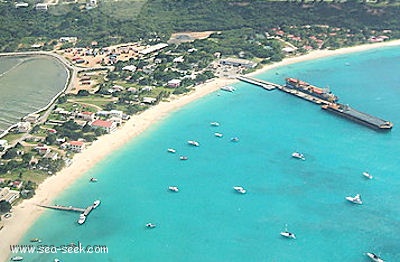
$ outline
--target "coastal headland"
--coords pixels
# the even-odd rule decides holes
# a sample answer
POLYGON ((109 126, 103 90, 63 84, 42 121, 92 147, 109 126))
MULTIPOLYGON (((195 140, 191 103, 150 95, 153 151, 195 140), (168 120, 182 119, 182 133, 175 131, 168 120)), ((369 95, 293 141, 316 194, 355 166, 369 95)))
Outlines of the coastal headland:
MULTIPOLYGON (((185 95, 176 96, 171 98, 169 102, 162 102, 140 114, 134 116, 120 128, 116 132, 102 136, 83 152, 76 155, 73 160, 72 164, 54 175, 46 179, 38 188, 34 197, 24 201, 12 209, 12 217, 4 220, 4 227, 0 231, 0 236, 1 240, 0 245, 0 250, 10 250, 10 245, 14 245, 18 243, 23 236, 45 210, 36 205, 40 204, 44 205, 51 204, 54 198, 74 183, 80 177, 111 153, 121 147, 146 130, 153 124, 162 120, 171 113, 196 100, 218 90, 223 86, 233 84, 239 80, 227 78, 218 78, 198 86, 191 92, 185 95)), ((395 46, 400 45, 400 40, 373 44, 363 45, 335 50, 324 50, 314 51, 308 54, 302 56, 287 58, 280 62, 268 65, 252 73, 253 76, 260 73, 277 67, 310 60, 349 53, 365 51, 370 49, 379 48, 386 46, 395 46)), ((6 261, 10 255, 8 252, 0 252, 0 261, 6 261)))

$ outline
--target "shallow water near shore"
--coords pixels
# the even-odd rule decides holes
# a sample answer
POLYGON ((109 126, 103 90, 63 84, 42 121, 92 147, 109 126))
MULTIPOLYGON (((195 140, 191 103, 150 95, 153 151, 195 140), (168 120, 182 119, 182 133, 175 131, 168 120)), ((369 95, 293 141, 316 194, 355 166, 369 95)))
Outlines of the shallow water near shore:
POLYGON ((274 69, 256 77, 282 84, 285 77, 295 77, 319 86, 327 86, 339 97, 341 102, 394 123, 393 131, 380 133, 323 111, 316 105, 276 90, 269 92, 246 83, 238 83, 234 93, 218 91, 183 108, 157 124, 100 163, 55 200, 54 204, 86 207, 99 198, 102 204, 89 215, 84 225, 77 225, 78 213, 49 210, 45 212, 20 242, 28 245, 29 239, 37 237, 43 240, 42 245, 63 245, 80 242, 83 246, 106 245, 109 254, 66 254, 60 253, 23 255, 27 261, 51 261, 56 257, 64 261, 322 261, 368 261, 365 252, 374 252, 387 261, 400 261, 398 249, 400 217, 398 188, 400 184, 398 154, 400 143, 400 74, 400 47, 391 47, 300 63, 274 69), (365 204, 356 206, 346 202, 345 197, 360 193, 365 204), (283 238, 279 234, 286 227, 297 235, 296 241, 283 238), (290 157, 293 151, 303 152, 307 160, 303 161, 290 157), (247 194, 238 194, 231 187, 241 185, 247 189, 247 194), (200 141, 200 147, 188 146, 187 139, 200 141), (362 176, 362 171, 368 171, 375 177, 369 181, 362 176), (168 192, 168 185, 180 188, 178 193, 168 192), (151 230, 144 226, 150 221, 158 226, 151 230), (98 177, 98 183, 88 183, 90 177, 98 177), (167 148, 176 148, 176 154, 167 153, 167 148), (209 124, 217 120, 221 125, 215 128, 209 124), (180 155, 189 156, 187 161, 178 160, 180 155), (238 142, 230 142, 231 137, 240 137, 238 142), (221 138, 214 136, 215 131, 224 134, 221 138))

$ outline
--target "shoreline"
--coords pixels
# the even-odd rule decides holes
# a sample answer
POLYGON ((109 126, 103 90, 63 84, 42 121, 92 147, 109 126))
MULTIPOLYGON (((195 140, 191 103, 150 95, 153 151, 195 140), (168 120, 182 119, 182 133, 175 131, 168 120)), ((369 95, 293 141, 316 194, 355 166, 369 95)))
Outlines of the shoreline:
MULTIPOLYGON (((120 128, 113 133, 102 136, 84 151, 74 156, 73 163, 56 174, 48 178, 42 183, 39 186, 34 197, 26 200, 12 208, 12 217, 8 219, 3 219, 4 228, 0 232, 0 237, 2 240, 0 244, 0 249, 5 250, 9 250, 10 245, 16 245, 45 210, 36 204, 48 204, 89 170, 107 156, 127 143, 149 128, 153 124, 163 120, 173 112, 194 101, 218 90, 223 86, 233 84, 240 81, 236 79, 229 79, 219 78, 201 85, 195 87, 195 90, 187 94, 175 97, 171 97, 169 102, 162 102, 150 108, 138 115, 135 115, 120 128)), ((281 66, 332 56, 358 52, 383 47, 400 45, 400 40, 349 47, 336 50, 317 50, 305 55, 288 58, 276 63, 268 65, 249 74, 253 76, 281 66)), ((7 261, 11 253, 4 252, 0 254, 0 261, 7 261)))

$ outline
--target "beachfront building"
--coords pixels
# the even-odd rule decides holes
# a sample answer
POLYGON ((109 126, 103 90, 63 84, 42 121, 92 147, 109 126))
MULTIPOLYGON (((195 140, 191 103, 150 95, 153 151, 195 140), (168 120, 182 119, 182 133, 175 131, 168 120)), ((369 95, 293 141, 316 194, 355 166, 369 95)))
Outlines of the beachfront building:
POLYGON ((3 200, 7 201, 7 202, 11 203, 16 200, 20 196, 20 192, 16 190, 13 190, 8 187, 3 187, 5 188, 0 188, 0 201, 3 200))
POLYGON ((47 11, 48 9, 48 4, 46 3, 37 3, 35 7, 36 10, 41 11, 47 11))
POLYGON ((169 81, 168 80, 167 86, 173 88, 179 87, 181 84, 181 80, 179 79, 173 79, 169 81))
POLYGON ((150 97, 143 97, 142 99, 142 103, 149 104, 154 104, 157 100, 156 98, 150 97))
POLYGON ((24 133, 29 132, 29 131, 31 128, 31 123, 29 122, 21 122, 17 123, 17 129, 19 133, 24 133))
POLYGON ((221 59, 220 62, 221 65, 228 65, 236 67, 254 68, 257 66, 257 63, 253 62, 249 60, 234 58, 224 58, 226 59, 221 59))
POLYGON ((117 128, 117 123, 112 121, 102 120, 99 119, 94 121, 90 124, 92 128, 100 128, 106 131, 106 133, 110 133, 114 132, 117 128))
POLYGON ((165 43, 160 43, 152 46, 149 46, 146 48, 140 51, 139 50, 139 54, 143 55, 147 55, 163 49, 167 47, 169 45, 165 43))
POLYGON ((85 111, 83 112, 79 112, 76 116, 76 117, 86 121, 94 121, 96 117, 96 114, 92 112, 85 111))
POLYGON ((33 124, 37 123, 39 121, 40 115, 41 114, 30 114, 26 116, 23 119, 24 121, 29 122, 33 124))
POLYGON ((64 149, 79 153, 83 151, 85 148, 85 143, 82 141, 70 141, 65 143, 60 147, 63 149, 64 149))
POLYGON ((0 141, 0 149, 3 148, 9 147, 8 146, 8 141, 3 139, 1 140, 0 141))

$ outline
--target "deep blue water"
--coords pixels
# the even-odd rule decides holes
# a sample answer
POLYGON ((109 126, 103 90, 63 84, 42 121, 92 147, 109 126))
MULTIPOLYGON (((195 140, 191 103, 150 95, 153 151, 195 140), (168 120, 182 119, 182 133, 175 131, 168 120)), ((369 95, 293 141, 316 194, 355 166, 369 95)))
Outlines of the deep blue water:
POLYGON ((246 83, 237 83, 235 93, 218 91, 175 112, 104 160, 58 197, 54 203, 85 207, 98 198, 103 202, 88 218, 82 227, 76 223, 78 214, 59 211, 46 211, 26 235, 21 243, 28 243, 31 238, 40 237, 45 245, 61 245, 79 241, 83 245, 107 245, 109 254, 45 254, 25 255, 27 261, 50 261, 56 257, 64 261, 294 261, 368 261, 365 252, 375 252, 388 261, 400 261, 399 246, 400 209, 398 189, 400 185, 398 153, 400 139, 400 47, 392 47, 310 61, 274 69, 256 77, 283 84, 285 76, 295 77, 319 86, 327 86, 339 97, 341 102, 395 123, 393 130, 387 133, 380 133, 323 111, 316 105, 276 90, 269 92, 246 83), (365 204, 357 206, 345 201, 345 197, 360 193, 365 204), (297 235, 297 240, 285 239, 278 234, 286 227, 297 235), (295 150, 305 153, 306 161, 297 160, 290 156, 295 150), (248 189, 245 195, 237 194, 231 187, 240 185, 248 189), (194 139, 200 142, 200 147, 190 147, 185 141, 194 139), (180 193, 168 192, 167 188, 172 185, 180 187, 180 193), (367 181, 361 174, 367 170, 375 177, 367 181), (155 229, 144 228, 149 221, 158 225, 155 229), (98 177, 98 183, 88 183, 89 177, 98 177), (220 127, 209 126, 211 121, 219 121, 220 127), (179 155, 187 155, 189 160, 180 162, 179 155), (176 155, 166 152, 171 147, 177 150, 176 155), (237 144, 230 141, 230 137, 239 137, 237 144), (224 133, 222 138, 215 137, 214 132, 224 133))

